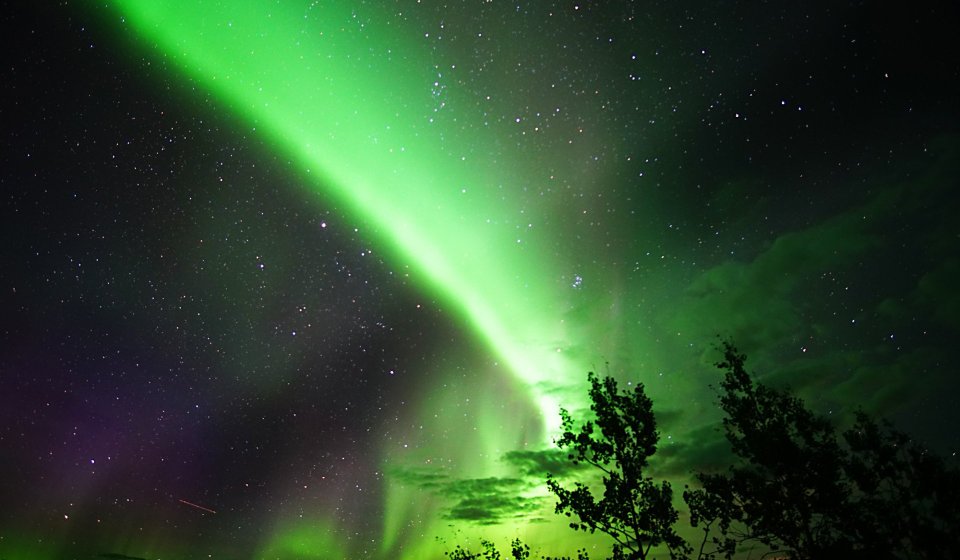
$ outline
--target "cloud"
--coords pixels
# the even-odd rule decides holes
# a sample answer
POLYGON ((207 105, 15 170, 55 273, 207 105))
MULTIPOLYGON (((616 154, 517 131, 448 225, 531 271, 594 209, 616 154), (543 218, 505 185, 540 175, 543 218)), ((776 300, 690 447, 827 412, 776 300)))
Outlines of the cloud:
POLYGON ((392 466, 387 469, 387 475, 403 484, 427 490, 435 491, 440 490, 450 483, 450 477, 449 475, 434 468, 414 468, 398 466, 392 466))
MULTIPOLYGON (((704 271, 692 281, 681 301, 670 310, 676 330, 695 333, 707 339, 722 330, 746 349, 770 347, 797 334, 806 322, 806 300, 797 296, 801 288, 808 288, 822 274, 842 267, 870 250, 881 246, 881 239, 862 218, 865 209, 861 208, 835 217, 811 228, 781 235, 751 261, 727 261, 704 271)), ((879 201, 870 206, 885 206, 890 203, 879 201)))
POLYGON ((574 465, 568 458, 568 453, 556 448, 550 448, 536 451, 530 450, 516 450, 508 452, 503 457, 504 461, 518 469, 524 475, 530 477, 539 477, 542 481, 548 473, 560 479, 574 473, 589 468, 584 464, 574 465))
POLYGON ((453 481, 444 488, 443 494, 457 501, 444 516, 447 519, 463 521, 484 525, 490 525, 512 520, 536 518, 535 514, 541 510, 543 505, 543 500, 525 496, 522 494, 532 486, 525 479, 488 477, 481 479, 466 479, 453 481))
POLYGON ((482 525, 490 525, 522 519, 534 521, 539 519, 538 513, 544 508, 544 499, 525 495, 532 489, 545 483, 542 477, 535 480, 519 477, 456 478, 434 469, 401 467, 396 466, 387 470, 390 477, 404 484, 414 486, 440 497, 451 504, 442 516, 446 519, 482 525))
POLYGON ((916 172, 903 177, 869 177, 856 190, 863 198, 826 218, 775 237, 749 258, 731 259, 700 271, 672 304, 661 321, 697 345, 718 335, 728 338, 750 356, 748 366, 759 381, 790 390, 807 401, 818 413, 861 407, 873 413, 887 414, 922 393, 951 387, 945 365, 957 361, 953 341, 960 330, 960 293, 954 288, 960 281, 960 258, 956 257, 958 200, 955 193, 960 139, 953 137, 930 146, 931 154, 916 162, 916 172))
POLYGON ((921 306, 930 310, 933 317, 937 319, 946 327, 956 331, 960 331, 960 292, 956 288, 960 275, 960 259, 953 257, 947 257, 919 279, 916 290, 911 295, 910 299, 914 303, 914 307, 921 306))
POLYGON ((690 414, 686 409, 672 408, 660 408, 654 402, 654 411, 658 429, 662 431, 667 430, 671 430, 678 426, 684 425, 685 421, 690 414))
POLYGON ((725 468, 733 462, 733 454, 719 424, 709 424, 693 430, 683 436, 668 443, 661 442, 656 453, 651 459, 650 473, 658 478, 685 477, 696 471, 712 472, 725 468))

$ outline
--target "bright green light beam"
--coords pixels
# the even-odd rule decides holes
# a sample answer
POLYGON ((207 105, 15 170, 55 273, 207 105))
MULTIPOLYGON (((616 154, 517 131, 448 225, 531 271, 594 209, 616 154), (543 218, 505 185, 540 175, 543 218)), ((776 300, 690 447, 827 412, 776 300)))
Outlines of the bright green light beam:
MULTIPOLYGON (((490 156, 494 138, 479 125, 470 126, 470 98, 455 92, 437 96, 437 83, 454 83, 455 68, 436 68, 411 35, 378 14, 367 14, 346 2, 316 8, 307 2, 191 2, 115 0, 120 16, 143 40, 299 162, 316 179, 314 185, 339 199, 379 228, 378 236, 391 247, 394 262, 410 262, 445 301, 457 310, 521 380, 533 389, 544 383, 554 384, 572 369, 564 361, 565 331, 562 316, 567 296, 559 248, 554 246, 534 207, 525 207, 515 193, 522 191, 522 161, 512 167, 490 156), (460 106, 457 118, 446 118, 451 106, 460 106)), ((548 423, 556 417, 557 399, 534 389, 532 393, 548 423)))

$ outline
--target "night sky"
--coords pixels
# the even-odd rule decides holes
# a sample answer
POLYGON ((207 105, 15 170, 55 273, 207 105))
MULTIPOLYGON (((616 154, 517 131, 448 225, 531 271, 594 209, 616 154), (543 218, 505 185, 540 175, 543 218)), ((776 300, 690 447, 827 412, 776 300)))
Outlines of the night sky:
POLYGON ((0 17, 5 44, 0 78, 0 558, 41 560, 119 555, 153 559, 438 559, 455 544, 523 537, 540 553, 570 553, 586 543, 600 557, 606 541, 584 541, 553 516, 544 473, 583 478, 550 450, 562 406, 583 418, 588 370, 644 385, 656 406, 662 439, 652 473, 681 487, 693 469, 718 467, 727 458, 715 405, 717 338, 733 340, 761 381, 791 389, 842 427, 858 408, 887 418, 957 464, 960 339, 960 63, 952 53, 958 9, 947 2, 522 2, 117 1, 10 7, 0 17))

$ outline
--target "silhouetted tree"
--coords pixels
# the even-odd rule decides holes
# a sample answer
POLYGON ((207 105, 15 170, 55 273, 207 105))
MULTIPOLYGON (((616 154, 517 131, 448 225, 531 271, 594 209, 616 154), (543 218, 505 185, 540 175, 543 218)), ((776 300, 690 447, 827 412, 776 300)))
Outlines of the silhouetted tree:
POLYGON ((614 560, 642 560, 648 558, 652 548, 665 545, 673 558, 685 557, 688 547, 673 529, 679 515, 672 503, 672 488, 668 481, 657 482, 643 474, 649 459, 655 452, 659 437, 650 399, 646 395, 642 384, 636 385, 632 391, 620 392, 614 379, 609 377, 601 380, 591 372, 588 376, 591 406, 595 419, 578 425, 566 410, 561 410, 563 435, 556 441, 558 447, 569 451, 568 458, 576 464, 583 463, 589 464, 602 474, 603 493, 598 501, 589 485, 577 481, 571 491, 550 475, 546 484, 557 499, 556 512, 577 518, 569 525, 575 529, 592 532, 601 531, 614 539, 612 551, 614 560))
POLYGON ((905 435, 860 413, 853 427, 838 438, 835 428, 824 418, 809 411, 798 397, 753 382, 744 367, 746 357, 728 343, 723 344, 724 359, 716 365, 725 371, 718 403, 725 414, 722 426, 737 460, 726 472, 697 474, 701 488, 684 492, 694 525, 716 530, 715 534, 704 539, 714 546, 708 553, 730 558, 740 544, 755 541, 798 560, 821 558, 957 558, 960 542, 955 528, 960 527, 960 499, 957 473, 905 435))

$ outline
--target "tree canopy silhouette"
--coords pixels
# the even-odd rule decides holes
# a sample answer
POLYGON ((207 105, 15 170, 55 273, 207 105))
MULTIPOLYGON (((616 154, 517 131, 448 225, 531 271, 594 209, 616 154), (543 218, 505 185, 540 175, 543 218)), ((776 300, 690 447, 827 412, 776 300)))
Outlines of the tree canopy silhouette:
MULTIPOLYGON (((695 547, 680 537, 675 528, 679 518, 669 481, 656 481, 644 472, 659 440, 652 404, 641 383, 622 392, 614 379, 588 374, 592 419, 580 424, 561 408, 562 434, 555 442, 573 463, 589 465, 601 478, 602 490, 577 481, 571 489, 549 474, 545 482, 557 501, 555 511, 571 518, 571 529, 609 534, 612 560, 646 560, 657 549, 665 549, 673 559, 731 559, 746 547, 761 546, 782 557, 799 560, 837 558, 904 559, 910 558, 949 559, 960 555, 960 473, 891 425, 858 411, 851 427, 840 434, 826 418, 811 411, 797 396, 755 382, 745 369, 746 357, 727 341, 720 346, 723 358, 715 365, 724 372, 719 388, 719 406, 723 413, 722 429, 733 453, 734 462, 721 472, 693 472, 696 483, 682 493, 691 525, 704 531, 695 547)), ((495 544, 482 540, 483 551, 476 554, 459 546, 448 556, 453 560, 501 560, 495 544)), ((529 559, 530 547, 516 539, 510 545, 514 560, 529 559)), ((577 560, 589 560, 586 551, 577 550, 577 560)))
POLYGON ((798 397, 754 382, 744 368, 746 357, 726 342, 719 368, 724 369, 719 404, 724 413, 723 430, 737 460, 723 473, 697 473, 701 488, 684 492, 693 525, 718 530, 711 538, 714 553, 730 559, 739 545, 755 540, 794 559, 837 558, 956 558, 960 548, 960 477, 939 458, 890 425, 858 412, 853 426, 839 435, 826 419, 811 412, 798 397))
POLYGON ((620 392, 614 379, 609 377, 601 380, 591 372, 589 376, 591 408, 596 420, 578 425, 566 410, 561 410, 563 435, 556 441, 558 447, 569 451, 568 458, 575 463, 587 463, 602 473, 603 496, 598 500, 589 486, 577 481, 571 491, 550 475, 546 485, 557 498, 556 511, 569 517, 576 516, 577 520, 570 523, 571 528, 592 532, 601 531, 613 538, 612 552, 615 559, 646 559, 654 547, 665 545, 673 557, 685 555, 687 544, 673 529, 679 515, 672 502, 672 488, 668 481, 657 482, 643 472, 654 453, 659 439, 651 400, 646 395, 642 384, 636 385, 632 391, 620 392))

